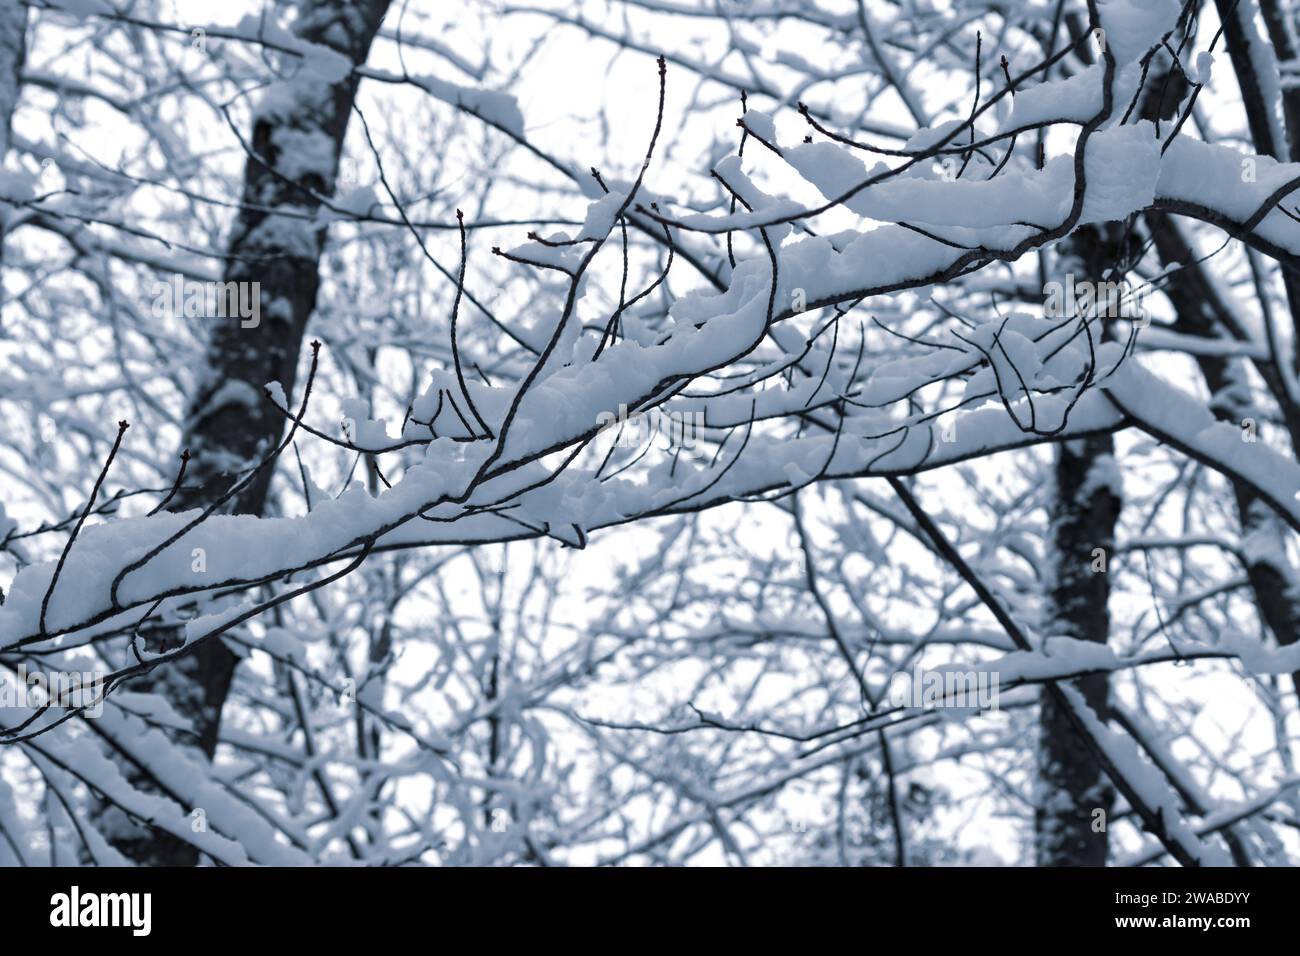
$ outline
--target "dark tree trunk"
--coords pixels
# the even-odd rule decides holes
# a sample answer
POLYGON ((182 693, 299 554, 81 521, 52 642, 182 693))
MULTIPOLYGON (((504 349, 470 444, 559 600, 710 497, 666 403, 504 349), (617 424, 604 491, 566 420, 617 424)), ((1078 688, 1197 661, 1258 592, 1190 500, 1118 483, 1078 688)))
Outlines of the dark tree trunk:
MULTIPOLYGON (((1300 608, 1292 598, 1289 583, 1295 573, 1286 555, 1284 532, 1271 508, 1259 499, 1249 484, 1232 482, 1243 539, 1251 538, 1272 543, 1266 547, 1244 548, 1245 568, 1261 617, 1280 645, 1287 646, 1300 639, 1300 608)), ((1196 261, 1196 255, 1167 216, 1152 211, 1146 214, 1163 266, 1184 265, 1172 274, 1165 290, 1175 310, 1179 332, 1213 339, 1232 327, 1233 316, 1196 261)), ((1213 399, 1211 407, 1217 418, 1240 427, 1252 414, 1249 400, 1235 383, 1244 376, 1244 369, 1234 369, 1230 360, 1218 355, 1197 355, 1195 359, 1213 399)), ((1280 405, 1287 430, 1295 447, 1300 447, 1300 409, 1283 400, 1280 405)), ((1264 367, 1260 370, 1274 395, 1284 394, 1275 369, 1264 367)), ((1293 684, 1300 695, 1300 669, 1292 674, 1293 684)))
MULTIPOLYGON (((1055 467, 1056 494, 1051 513, 1052 584, 1043 634, 1106 643, 1109 631, 1109 571, 1098 568, 1113 555, 1114 531, 1121 502, 1105 479, 1114 445, 1108 434, 1059 446, 1055 467)), ((1054 697, 1044 693, 1040 708, 1039 797, 1036 809, 1036 861, 1039 866, 1105 866, 1108 849, 1106 823, 1115 794, 1096 759, 1054 697)), ((1108 676, 1096 673, 1071 682, 1102 720, 1109 718, 1108 676)))
MULTIPOLYGON (((1054 498, 1049 512, 1050 586, 1042 633, 1105 644, 1109 634, 1109 568, 1120 501, 1109 478, 1115 472, 1112 437, 1106 434, 1056 446, 1054 498)), ((1107 822, 1115 794, 1101 767, 1056 698, 1043 693, 1040 707, 1039 776, 1035 818, 1035 853, 1038 866, 1105 866, 1108 849, 1107 822)), ((1074 271, 1076 281, 1108 282, 1107 270, 1121 259, 1124 230, 1117 224, 1082 229, 1071 241, 1063 260, 1064 271, 1074 271)), ((1110 713, 1108 675, 1098 673, 1070 682, 1104 722, 1110 713)))
MULTIPOLYGON (((178 495, 171 508, 178 511, 206 507, 221 497, 282 439, 286 418, 261 397, 264 384, 278 380, 292 397, 305 329, 316 302, 325 229, 308 227, 299 217, 320 207, 313 194, 332 194, 358 81, 355 75, 331 85, 298 61, 291 77, 276 87, 275 107, 257 112, 244 174, 243 202, 259 209, 241 209, 230 239, 225 281, 260 285, 260 322, 248 328, 239 318, 217 320, 184 425, 184 444, 192 457, 185 480, 188 490, 178 495), (303 150, 315 145, 316 166, 304 161, 303 150), (263 210, 293 210, 294 218, 263 210)), ((215 753, 222 711, 233 677, 237 658, 219 640, 199 644, 193 652, 133 683, 132 690, 157 693, 192 724, 198 738, 185 739, 209 762, 215 753)), ((354 64, 363 64, 385 13, 388 0, 306 0, 294 32, 305 40, 333 48, 354 64)), ((193 847, 108 812, 103 817, 118 817, 105 829, 116 848, 139 863, 157 865, 193 865, 198 857, 193 847)), ((262 514, 273 469, 266 468, 225 507, 233 513, 262 514)), ((154 640, 150 650, 163 649, 179 639, 175 634, 154 640)), ((215 569, 219 578, 240 569, 215 569)), ((134 782, 147 789, 149 782, 134 774, 134 782)))
MULTIPOLYGON (((22 70, 25 61, 26 43, 27 6, 16 4, 0 4, 0 164, 8 153, 13 113, 20 95, 22 70)), ((3 222, 0 222, 0 245, 4 237, 3 222)))

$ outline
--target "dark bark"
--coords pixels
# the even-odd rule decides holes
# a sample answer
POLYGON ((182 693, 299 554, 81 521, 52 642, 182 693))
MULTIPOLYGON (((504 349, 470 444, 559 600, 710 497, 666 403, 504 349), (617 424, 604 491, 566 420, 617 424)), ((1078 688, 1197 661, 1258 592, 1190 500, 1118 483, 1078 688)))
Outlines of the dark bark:
MULTIPOLYGON (((1109 567, 1120 500, 1107 477, 1113 469, 1113 440, 1109 434, 1058 445, 1054 469, 1055 485, 1050 515, 1051 580, 1042 634, 1105 643, 1109 634, 1109 567)), ((1105 866, 1108 849, 1107 821, 1115 793, 1089 746, 1074 727, 1060 700, 1046 692, 1041 699, 1038 764, 1039 786, 1035 817, 1035 853, 1038 866, 1105 866)), ((1075 271, 1077 280, 1108 281, 1107 270, 1121 259, 1124 230, 1119 224, 1084 228, 1070 240, 1063 268, 1075 271)), ((1107 674, 1095 674, 1070 682, 1103 721, 1109 719, 1109 683, 1107 674)))
MULTIPOLYGON (((1114 530, 1121 502, 1106 482, 1096 480, 1114 446, 1109 435, 1060 445, 1055 464, 1056 493, 1051 515, 1051 543, 1054 553, 1053 581, 1049 596, 1050 610, 1043 633, 1105 644, 1109 633, 1108 599, 1110 590, 1108 571, 1094 570, 1094 552, 1100 548, 1108 561, 1113 552, 1114 530)), ((1099 764, 1056 699, 1044 693, 1040 710, 1039 777, 1040 796, 1035 817, 1037 866, 1105 866, 1108 848, 1107 828, 1099 824, 1110 816, 1114 793, 1099 764)), ((1109 687, 1107 674, 1095 674, 1070 682, 1103 721, 1109 717, 1109 687)))
POLYGON ((1275 105, 1266 98, 1255 73, 1254 62, 1250 54, 1250 42, 1259 42, 1263 37, 1253 35, 1254 5, 1236 0, 1216 0, 1217 12, 1223 25, 1223 37, 1228 55, 1232 63, 1242 94, 1244 110, 1253 141, 1258 152, 1281 160, 1285 159, 1285 143, 1279 142, 1269 117, 1275 105))
MULTIPOLYGON (((249 328, 238 318, 216 320, 202 373, 188 407, 183 443, 192 455, 183 491, 173 500, 172 511, 207 507, 220 498, 282 439, 286 418, 261 397, 264 384, 278 380, 292 396, 306 325, 316 303, 325 230, 308 228, 298 219, 246 208, 239 213, 229 244, 225 281, 260 285, 260 322, 249 328)), ((310 214, 321 205, 313 194, 332 194, 358 81, 355 74, 333 85, 313 75, 301 61, 289 64, 293 74, 277 88, 276 106, 256 114, 244 176, 243 200, 248 205, 310 214), (304 164, 304 147, 321 161, 304 164)), ((221 641, 208 641, 180 659, 133 683, 131 690, 157 693, 192 724, 196 736, 184 739, 209 762, 215 753, 222 711, 234 674, 236 658, 221 641)), ((305 40, 332 48, 355 64, 363 64, 387 7, 387 0, 306 0, 294 32, 305 40)), ((115 847, 137 862, 154 865, 193 865, 198 855, 191 846, 120 818, 106 829, 115 847)), ((232 513, 261 515, 264 510, 273 469, 265 468, 224 507, 232 513)), ((151 651, 174 646, 180 637, 173 632, 151 640, 151 651)))
MULTIPOLYGON (((1263 45, 1266 38, 1275 46, 1274 56, 1290 58, 1293 54, 1281 19, 1282 13, 1271 3, 1260 4, 1269 36, 1265 37, 1257 32, 1254 19, 1255 5, 1231 0, 1215 0, 1224 26, 1224 38, 1242 99, 1251 138, 1257 153, 1285 162, 1296 158, 1297 127, 1295 123, 1300 117, 1300 100, 1295 89, 1284 92, 1281 107, 1282 124, 1270 121, 1278 106, 1266 92, 1266 88, 1279 81, 1273 76, 1269 84, 1263 83, 1258 75, 1257 62, 1251 55, 1251 44, 1263 45)), ((1281 274, 1294 333, 1300 341, 1300 277, 1291 269, 1283 269, 1281 274)), ((1292 409, 1292 416, 1300 413, 1292 409)))
MULTIPOLYGON (((1247 483, 1232 482, 1243 539, 1253 535, 1276 539, 1277 547, 1244 548, 1247 575, 1263 621, 1281 645, 1286 646, 1300 640, 1300 608, 1288 597, 1294 572, 1287 560, 1275 515, 1247 483)), ((1162 265, 1185 264, 1183 268, 1172 273, 1165 290, 1176 312, 1176 326, 1182 333, 1215 339, 1220 328, 1231 328, 1233 317, 1202 270, 1186 241, 1163 213, 1148 212, 1147 218, 1162 265)), ((1244 369, 1233 369, 1231 361, 1216 355, 1197 355, 1195 359, 1213 399, 1211 408, 1217 417, 1238 426, 1250 413, 1238 382, 1244 379, 1244 369)), ((1263 366, 1259 370, 1278 399, 1293 445, 1300 448, 1300 411, 1283 398, 1276 371, 1263 366)), ((1291 674, 1296 690, 1300 695, 1300 670, 1291 674)))
MULTIPOLYGON (((17 4, 0 6, 0 164, 8 152, 13 113, 20 95, 21 85, 20 81, 26 53, 26 37, 27 7, 17 4)), ((0 222, 0 245, 3 241, 4 233, 3 222, 0 222)))
MULTIPOLYGON (((1230 15, 1231 2, 1216 0, 1225 25, 1224 36, 1245 108, 1252 141, 1257 152, 1284 161, 1300 161, 1300 89, 1284 90, 1281 107, 1286 141, 1280 140, 1268 118, 1276 105, 1267 98, 1248 48, 1245 17, 1253 16, 1253 6, 1244 4, 1230 15)), ((1300 638, 1300 608, 1288 597, 1294 573, 1282 547, 1247 548, 1247 574, 1263 619, 1281 645, 1290 645, 1300 638)), ((1232 329, 1232 318, 1197 267, 1175 273, 1169 294, 1178 311, 1178 320, 1192 335, 1215 336, 1215 320, 1232 329), (1204 303, 1216 306, 1207 312, 1204 303)), ((1239 424, 1248 414, 1238 404, 1245 398, 1231 387, 1233 370, 1229 361, 1214 356, 1196 359, 1212 395, 1221 396, 1214 409, 1219 418, 1239 424)), ((1281 539, 1271 511, 1245 484, 1233 483, 1243 538, 1261 537, 1281 539)), ((1291 60, 1296 55, 1283 21, 1284 12, 1275 0, 1261 0, 1259 7, 1276 59, 1291 60)), ((1256 366, 1279 405, 1294 448, 1300 449, 1300 409, 1292 403, 1279 382, 1281 370, 1256 366)), ((1163 262, 1190 262, 1193 256, 1183 239, 1162 217, 1151 219, 1163 262)), ((1300 336, 1300 278, 1290 268, 1281 271, 1294 333, 1300 336)), ((1292 674, 1293 683, 1300 696, 1300 669, 1292 674)), ((1300 359, 1299 350, 1293 358, 1293 371, 1300 359)))
MULTIPOLYGON (((1286 29, 1284 20, 1285 12, 1278 0, 1260 0, 1260 9, 1267 32, 1276 57, 1280 63, 1296 59, 1297 52, 1286 29)), ((1300 121, 1300 89, 1291 86, 1282 92, 1282 105, 1288 142, 1286 146, 1286 157, 1294 162, 1300 161, 1300 121)), ((1279 160, 1285 157, 1278 155, 1279 160)))

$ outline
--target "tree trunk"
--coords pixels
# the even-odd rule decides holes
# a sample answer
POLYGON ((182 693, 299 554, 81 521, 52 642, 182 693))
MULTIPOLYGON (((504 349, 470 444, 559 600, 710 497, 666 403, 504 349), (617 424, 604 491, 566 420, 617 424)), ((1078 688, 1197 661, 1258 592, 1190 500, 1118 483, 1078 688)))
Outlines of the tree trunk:
MULTIPOLYGON (((172 508, 179 511, 205 507, 216 501, 281 440, 287 420, 262 397, 264 384, 278 380, 291 397, 307 321, 315 306, 325 229, 308 226, 299 216, 313 213, 320 205, 313 195, 333 193, 342 146, 358 83, 355 74, 332 85, 298 60, 291 78, 276 86, 255 115, 250 155, 245 166, 242 208, 231 233, 225 281, 260 285, 259 322, 227 317, 214 326, 201 375, 188 406, 183 442, 192 457, 185 479, 186 490, 176 496, 172 508), (298 214, 292 218, 265 211, 279 208, 298 214)), ((132 690, 160 694, 194 729, 195 737, 186 741, 209 763, 215 753, 222 710, 233 678, 236 658, 219 640, 199 644, 193 652, 133 683, 132 690)), ((334 49, 356 65, 363 64, 387 7, 387 0, 305 0, 293 32, 302 39, 334 49)), ((194 865, 198 855, 192 847, 138 825, 109 810, 102 818, 118 817, 105 829, 113 845, 138 863, 156 865, 194 865)), ((264 511, 272 469, 266 468, 225 507, 229 512, 259 515, 264 511)), ((151 652, 175 646, 180 638, 173 632, 150 643, 151 652)), ((208 570, 222 577, 239 569, 214 568, 208 555, 208 570)), ((137 786, 150 786, 136 775, 137 786)))
MULTIPOLYGON (((1105 643, 1109 632, 1108 598, 1110 589, 1107 564, 1113 553, 1115 525, 1121 503, 1107 479, 1114 465, 1112 437, 1106 435, 1060 445, 1055 464, 1056 494, 1051 511, 1052 583, 1044 634, 1105 643)), ((1106 824, 1113 800, 1113 790, 1094 756, 1054 697, 1044 693, 1040 705, 1039 792, 1035 817, 1037 866, 1105 866, 1108 847, 1106 824)), ((1070 682, 1104 722, 1109 714, 1109 686, 1106 674, 1094 674, 1070 682)))
MULTIPOLYGON (((0 5, 0 165, 8 154, 13 113, 20 95, 21 75, 25 60, 27 7, 16 3, 0 5)), ((2 248, 4 233, 3 218, 0 218, 0 252, 2 248)))
MULTIPOLYGON (((1050 584, 1042 634, 1103 643, 1109 638, 1109 562, 1113 554, 1115 527, 1121 503, 1110 477, 1116 473, 1110 434, 1057 445, 1054 494, 1050 512, 1050 584)), ((1115 794, 1103 771, 1056 698, 1044 693, 1040 705, 1039 775, 1035 817, 1035 853, 1038 866, 1105 866, 1108 848, 1107 822, 1115 794)), ((1075 270, 1076 281, 1100 282, 1107 279, 1106 270, 1119 260, 1123 229, 1117 224, 1085 228, 1072 240, 1064 261, 1066 271, 1075 270)), ((1106 674, 1095 674, 1070 682, 1104 722, 1109 716, 1109 682, 1106 674)))
MULTIPOLYGON (((1288 646, 1300 639, 1300 609, 1293 597, 1294 590, 1289 583, 1299 576, 1287 557, 1284 532, 1273 510, 1263 502, 1247 483, 1231 482, 1241 528, 1245 568, 1261 617, 1280 645, 1288 646)), ((1194 252, 1167 216, 1151 211, 1146 215, 1163 266, 1183 266, 1172 274, 1165 290, 1176 313, 1176 328, 1182 333, 1208 338, 1218 337, 1218 323, 1228 328, 1232 319, 1227 306, 1204 274, 1194 252)), ((1252 414, 1250 400, 1235 383, 1244 379, 1244 371, 1222 356, 1205 354, 1194 357, 1212 397, 1212 410, 1219 419, 1240 427, 1252 414)), ((1300 441, 1300 410, 1284 400, 1279 403, 1292 443, 1300 441)), ((1275 372, 1265 367, 1260 369, 1275 396, 1283 393, 1275 372)), ((1300 695, 1300 669, 1291 674, 1296 691, 1300 695)))

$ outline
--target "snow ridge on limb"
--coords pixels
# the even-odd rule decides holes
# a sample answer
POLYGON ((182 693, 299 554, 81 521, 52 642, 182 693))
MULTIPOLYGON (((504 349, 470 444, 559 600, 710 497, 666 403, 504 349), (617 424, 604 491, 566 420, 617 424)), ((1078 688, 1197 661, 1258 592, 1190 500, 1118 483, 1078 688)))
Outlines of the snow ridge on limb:
POLYGON ((1202 841, 1199 834, 1182 818, 1179 796, 1159 769, 1144 758, 1134 740, 1103 724, 1077 690, 1065 683, 1051 685, 1065 700, 1088 737, 1104 757, 1102 762, 1118 786, 1122 779, 1125 797, 1141 815, 1146 826, 1171 854, 1185 865, 1210 866, 1232 866, 1232 860, 1225 852, 1213 844, 1202 841))
MULTIPOLYGON (((216 585, 247 583, 343 555, 357 539, 378 533, 381 545, 444 540, 482 540, 519 535, 519 526, 489 510, 496 503, 518 500, 526 505, 519 513, 539 528, 565 514, 567 502, 594 501, 594 513, 585 513, 588 528, 617 523, 634 515, 697 507, 760 491, 791 487, 790 468, 803 480, 842 475, 903 474, 1029 442, 1012 421, 987 408, 969 412, 951 448, 935 442, 932 427, 896 428, 886 437, 873 436, 859 423, 847 422, 840 435, 781 441, 754 435, 750 448, 772 464, 756 469, 746 460, 714 482, 715 474, 687 484, 688 494, 675 501, 672 494, 640 495, 621 482, 599 490, 579 471, 546 492, 527 489, 536 476, 532 464, 540 453, 590 438, 597 414, 623 402, 639 406, 665 380, 689 378, 738 356, 727 343, 751 340, 762 325, 775 278, 777 298, 804 286, 818 298, 836 298, 842 291, 835 286, 874 273, 872 291, 924 284, 961 257, 953 248, 907 230, 889 227, 862 235, 840 251, 831 240, 809 239, 775 250, 779 276, 760 258, 740 263, 722 296, 687 295, 673 306, 674 331, 665 340, 645 346, 628 340, 611 347, 594 362, 571 364, 537 378, 534 389, 520 398, 514 412, 523 428, 513 430, 496 468, 471 496, 464 495, 481 451, 453 443, 429 442, 425 466, 415 466, 393 490, 376 500, 357 493, 334 516, 347 512, 348 520, 277 527, 251 519, 238 532, 265 537, 269 548, 257 550, 257 566, 203 585, 180 589, 180 581, 152 580, 137 593, 126 593, 133 607, 167 593, 197 593, 216 585), (406 527, 426 512, 446 524, 445 536, 426 526, 406 527), (809 472, 807 464, 820 461, 826 464, 809 472)), ((11 640, 24 640, 23 599, 44 573, 37 566, 20 574, 12 604, 0 613, 0 631, 11 640)), ((96 578, 89 568, 84 608, 52 607, 52 621, 66 630, 107 620, 102 605, 96 606, 96 578)), ((1119 417, 1086 395, 1073 410, 1076 421, 1067 434, 1118 427, 1119 417)), ((228 516, 216 516, 174 544, 176 564, 183 567, 186 548, 204 547, 231 530, 228 516)), ((482 401, 487 416, 499 421, 507 409, 509 395, 485 388, 475 395, 497 392, 497 402, 482 401)), ((1144 126, 1097 131, 1090 145, 1104 145, 1112 135, 1136 138, 1144 126)), ((132 555, 148 554, 157 526, 136 525, 145 541, 127 546, 132 555)), ((1091 186, 1075 196, 1071 214, 1082 218, 1094 201, 1091 186)), ((96 541, 122 554, 121 543, 86 534, 76 552, 96 541)), ((1106 215, 1129 206, 1106 200, 1106 215)), ((602 215, 601 226, 612 227, 615 216, 602 215)), ((594 206, 616 205, 607 198, 594 206)))
POLYGON ((88 737, 62 734, 46 736, 22 742, 19 746, 39 757, 43 757, 59 769, 100 793, 115 807, 190 845, 223 865, 245 866, 251 863, 243 846, 213 831, 194 828, 190 817, 182 806, 167 797, 140 791, 129 783, 115 764, 101 753, 88 737))
POLYGON ((1300 464, 1263 443, 1242 441, 1242 429, 1216 419, 1203 402, 1142 368, 1135 362, 1129 362, 1123 370, 1100 384, 1101 390, 1132 423, 1155 438, 1227 476, 1250 486, 1294 531, 1300 531, 1300 464))
POLYGON ((188 808, 186 828, 194 833, 193 810, 202 810, 205 822, 217 833, 244 849, 251 863, 276 866, 304 866, 313 863, 312 857, 288 843, 263 817, 232 795, 212 777, 209 769, 166 738, 161 730, 149 727, 140 719, 110 704, 97 720, 86 723, 97 734, 110 741, 112 748, 126 754, 133 765, 138 766, 161 786, 162 792, 188 808))

